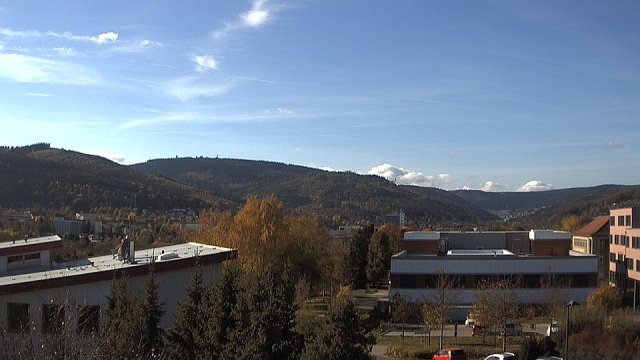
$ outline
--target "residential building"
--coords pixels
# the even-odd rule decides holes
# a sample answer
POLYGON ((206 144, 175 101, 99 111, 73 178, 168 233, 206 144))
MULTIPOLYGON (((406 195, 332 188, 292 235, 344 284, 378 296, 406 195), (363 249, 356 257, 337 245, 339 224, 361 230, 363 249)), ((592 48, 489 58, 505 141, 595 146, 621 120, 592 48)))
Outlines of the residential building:
POLYGON ((609 224, 610 220, 608 215, 604 215, 597 217, 577 231, 572 238, 572 251, 583 254, 592 254, 598 256, 598 284, 608 283, 609 279, 609 224))
POLYGON ((388 224, 392 224, 397 225, 403 227, 405 226, 405 216, 404 212, 398 212, 400 213, 395 213, 385 214, 383 219, 383 223, 388 224))
POLYGON ((459 287, 459 295, 458 312, 451 315, 455 321, 463 319, 475 301, 475 292, 481 282, 507 278, 512 282, 514 293, 521 304, 542 304, 548 302, 552 297, 585 302, 590 293, 597 288, 598 259, 595 255, 581 254, 570 254, 571 233, 547 230, 532 230, 527 232, 406 232, 404 239, 404 250, 391 258, 391 298, 400 294, 412 302, 422 302, 437 295, 437 277, 444 275, 452 276, 459 287))
POLYGON ((84 259, 66 263, 53 263, 51 252, 62 247, 62 241, 58 235, 3 243, 0 244, 0 329, 9 333, 27 331, 35 334, 46 333, 53 329, 60 328, 61 322, 71 325, 73 331, 98 331, 105 321, 104 314, 113 279, 117 276, 124 276, 127 280, 129 289, 135 292, 142 288, 152 263, 159 286, 158 293, 160 302, 164 304, 165 315, 162 319, 162 324, 165 328, 176 314, 178 302, 186 299, 184 286, 189 283, 192 269, 198 261, 202 268, 205 281, 215 281, 221 276, 221 263, 237 256, 236 250, 191 242, 159 248, 135 251, 133 243, 125 239, 119 250, 112 255, 84 259), (53 311, 61 316, 50 316, 53 311))
POLYGON ((611 209, 609 221, 610 230, 609 243, 610 248, 609 261, 609 279, 610 283, 621 289, 626 299, 633 299, 634 309, 637 303, 638 293, 638 283, 640 280, 640 208, 636 207, 631 208, 611 209))

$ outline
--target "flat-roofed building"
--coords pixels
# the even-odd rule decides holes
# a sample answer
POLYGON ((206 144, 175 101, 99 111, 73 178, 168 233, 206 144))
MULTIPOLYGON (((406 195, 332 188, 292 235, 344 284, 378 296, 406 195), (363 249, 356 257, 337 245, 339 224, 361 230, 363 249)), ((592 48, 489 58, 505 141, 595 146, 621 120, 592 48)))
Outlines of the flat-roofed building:
POLYGON ((165 315, 162 320, 163 327, 168 325, 176 312, 178 302, 185 299, 185 287, 191 276, 191 270, 197 263, 201 264, 205 281, 217 281, 221 273, 221 263, 237 256, 236 250, 190 242, 182 244, 135 251, 132 243, 125 242, 118 253, 63 263, 51 262, 51 251, 63 247, 62 240, 57 236, 0 243, 0 328, 9 332, 23 331, 27 325, 31 333, 46 333, 53 325, 50 313, 54 310, 63 316, 54 321, 63 321, 79 331, 90 329, 97 331, 103 322, 102 316, 114 277, 125 276, 129 288, 135 292, 142 288, 152 263, 159 286, 158 293, 160 302, 164 302, 165 315))
POLYGON ((523 304, 541 304, 549 301, 550 292, 555 292, 569 300, 585 302, 589 294, 597 288, 597 271, 598 259, 595 255, 578 254, 570 255, 571 234, 566 232, 545 230, 532 230, 528 232, 472 232, 468 233, 458 232, 441 233, 431 232, 413 232, 405 233, 404 245, 406 249, 391 258, 391 298, 401 295, 412 302, 422 302, 437 295, 437 277, 444 275, 452 276, 459 288, 460 297, 457 306, 468 309, 475 301, 475 292, 479 285, 486 281, 509 279, 514 286, 513 290, 519 302, 523 304), (553 288, 547 287, 550 278, 554 279, 555 284, 553 288), (508 245, 512 245, 516 252, 510 250, 508 245))

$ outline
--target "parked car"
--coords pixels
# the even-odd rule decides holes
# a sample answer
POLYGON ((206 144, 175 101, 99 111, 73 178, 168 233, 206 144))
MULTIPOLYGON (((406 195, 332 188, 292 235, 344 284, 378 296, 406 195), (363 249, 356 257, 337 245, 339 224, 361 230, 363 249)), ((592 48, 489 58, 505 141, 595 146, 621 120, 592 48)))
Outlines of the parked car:
POLYGON ((556 333, 558 332, 558 328, 557 321, 553 320, 547 327, 546 334, 546 336, 551 336, 552 333, 556 333))
POLYGON ((492 354, 484 358, 486 359, 483 360, 518 360, 517 356, 513 353, 507 352, 503 352, 505 353, 493 354, 492 354))
POLYGON ((465 320, 464 324, 466 325, 464 326, 470 327, 474 325, 475 323, 475 319, 471 316, 473 315, 469 315, 465 320))
POLYGON ((467 360, 467 356, 463 349, 457 348, 446 348, 439 351, 433 355, 433 360, 467 360))

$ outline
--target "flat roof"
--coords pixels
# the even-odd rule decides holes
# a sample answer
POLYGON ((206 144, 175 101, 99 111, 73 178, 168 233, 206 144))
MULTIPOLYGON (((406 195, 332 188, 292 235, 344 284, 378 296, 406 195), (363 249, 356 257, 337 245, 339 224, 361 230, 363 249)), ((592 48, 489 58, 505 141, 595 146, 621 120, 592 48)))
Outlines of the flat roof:
POLYGON ((503 249, 471 249, 467 250, 450 250, 447 252, 447 256, 454 256, 458 255, 465 256, 514 256, 513 252, 503 249))
POLYGON ((156 272, 185 268, 195 265, 197 260, 203 264, 217 263, 237 257, 237 251, 232 249, 190 242, 188 243, 135 251, 135 263, 125 263, 112 255, 95 257, 62 263, 53 263, 51 268, 35 268, 21 269, 5 273, 0 276, 0 295, 50 288, 94 282, 112 279, 116 271, 123 270, 127 275, 134 276, 147 274, 149 264, 154 263, 156 272), (164 256, 162 261, 157 258, 163 254, 174 253, 178 256, 164 256))
POLYGON ((51 236, 34 238, 30 238, 22 240, 15 240, 7 242, 0 242, 0 256, 4 256, 34 252, 45 250, 49 250, 63 247, 62 239, 56 235, 51 236))

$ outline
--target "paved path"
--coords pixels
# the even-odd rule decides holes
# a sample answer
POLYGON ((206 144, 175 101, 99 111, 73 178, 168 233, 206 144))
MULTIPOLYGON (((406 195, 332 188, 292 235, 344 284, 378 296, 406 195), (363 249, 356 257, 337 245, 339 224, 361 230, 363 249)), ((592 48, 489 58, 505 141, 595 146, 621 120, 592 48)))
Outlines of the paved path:
POLYGON ((391 359, 386 355, 387 347, 387 346, 374 345, 372 349, 371 354, 373 355, 374 359, 385 360, 391 359))

